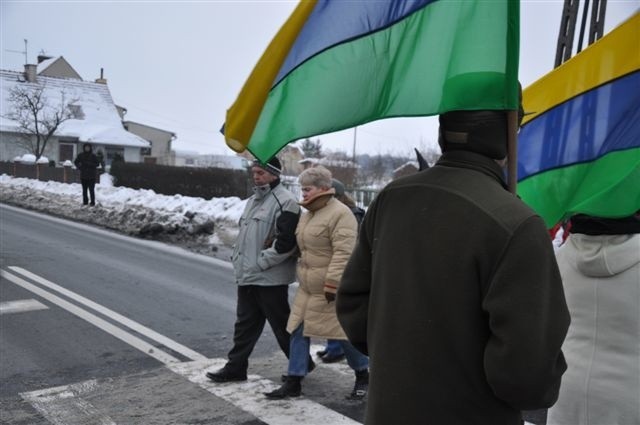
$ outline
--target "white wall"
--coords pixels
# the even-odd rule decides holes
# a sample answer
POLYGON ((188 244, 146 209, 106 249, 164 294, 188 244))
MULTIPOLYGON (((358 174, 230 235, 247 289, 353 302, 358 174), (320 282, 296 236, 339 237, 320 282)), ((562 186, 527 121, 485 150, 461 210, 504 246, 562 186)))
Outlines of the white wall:
POLYGON ((127 162, 138 163, 142 161, 140 153, 140 148, 138 147, 124 147, 124 158, 125 162, 127 162))
MULTIPOLYGON (((0 135, 0 161, 12 161, 13 158, 17 156, 22 156, 23 154, 30 153, 28 149, 25 147, 20 135, 15 133, 2 132, 0 135)), ((57 160, 58 154, 58 140, 53 136, 47 143, 44 153, 45 156, 51 159, 57 160)))

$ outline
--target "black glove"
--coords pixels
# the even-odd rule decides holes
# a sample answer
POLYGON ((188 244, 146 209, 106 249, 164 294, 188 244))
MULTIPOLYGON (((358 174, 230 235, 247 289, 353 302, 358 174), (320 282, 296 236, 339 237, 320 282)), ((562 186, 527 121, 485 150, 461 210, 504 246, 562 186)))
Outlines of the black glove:
POLYGON ((327 303, 329 303, 336 300, 336 294, 330 292, 326 292, 325 290, 324 294, 327 301, 327 303))

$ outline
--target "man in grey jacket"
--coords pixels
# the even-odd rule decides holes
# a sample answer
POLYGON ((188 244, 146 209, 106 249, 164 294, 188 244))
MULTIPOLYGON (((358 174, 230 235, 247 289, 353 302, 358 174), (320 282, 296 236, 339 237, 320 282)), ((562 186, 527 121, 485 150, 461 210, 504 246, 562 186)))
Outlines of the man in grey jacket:
POLYGON ((290 311, 288 300, 288 285, 295 280, 296 250, 295 230, 299 219, 300 208, 293 194, 281 185, 279 177, 281 170, 280 161, 275 157, 266 164, 254 163, 251 169, 254 186, 254 195, 249 198, 239 223, 239 232, 231 258, 235 272, 235 280, 238 285, 237 319, 235 325, 233 347, 228 354, 228 362, 224 367, 216 372, 207 372, 206 377, 215 382, 243 381, 247 379, 248 359, 263 330, 265 321, 268 321, 282 350, 288 358, 289 354, 289 335, 285 329, 290 311))

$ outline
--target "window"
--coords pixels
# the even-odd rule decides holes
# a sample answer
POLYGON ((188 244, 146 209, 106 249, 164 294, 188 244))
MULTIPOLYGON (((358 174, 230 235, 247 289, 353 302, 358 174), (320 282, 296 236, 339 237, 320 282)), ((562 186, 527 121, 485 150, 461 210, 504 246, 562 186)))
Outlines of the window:
POLYGON ((59 162, 62 163, 67 160, 72 161, 74 160, 74 150, 75 144, 71 143, 64 143, 60 142, 59 145, 59 162))
POLYGON ((68 107, 74 119, 82 120, 86 117, 82 109, 82 105, 69 104, 68 107))
POLYGON ((111 165, 112 162, 114 158, 119 157, 120 159, 124 159, 124 148, 113 148, 107 147, 106 150, 106 156, 107 154, 106 163, 107 165, 111 165))

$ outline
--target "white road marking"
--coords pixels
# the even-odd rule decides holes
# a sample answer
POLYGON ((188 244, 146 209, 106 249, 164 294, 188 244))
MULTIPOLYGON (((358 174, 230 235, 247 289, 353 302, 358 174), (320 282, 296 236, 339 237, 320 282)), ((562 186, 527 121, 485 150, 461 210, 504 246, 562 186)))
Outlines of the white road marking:
POLYGON ((212 359, 205 361, 199 361, 171 364, 166 366, 171 370, 187 378, 209 392, 251 414, 267 424, 288 425, 298 425, 302 422, 306 425, 324 425, 328 424, 345 425, 354 425, 360 423, 352 419, 311 400, 302 397, 280 400, 268 400, 262 393, 272 391, 280 386, 270 380, 261 377, 257 375, 249 375, 247 382, 241 382, 218 384, 209 381, 205 376, 206 370, 213 371, 223 367, 226 363, 226 359, 212 359))
POLYGON ((0 314, 9 314, 40 310, 48 309, 48 307, 34 299, 27 299, 23 300, 8 301, 0 303, 0 314))
POLYGON ((2 277, 47 300, 50 302, 59 306, 71 313, 103 330, 126 343, 165 364, 179 362, 180 360, 151 345, 139 338, 119 328, 87 311, 18 277, 1 269, 0 273, 2 277))
MULTIPOLYGON (((195 357, 195 361, 182 363, 176 358, 85 310, 27 281, 4 270, 0 271, 2 277, 45 299, 94 325, 130 345, 166 364, 169 369, 203 388, 212 394, 253 415, 267 424, 288 425, 299 425, 302 417, 307 425, 323 425, 329 423, 339 425, 354 425, 360 423, 320 404, 303 397, 276 401, 267 399, 263 393, 276 389, 279 385, 258 375, 249 375, 246 382, 222 384, 211 383, 205 376, 205 370, 217 370, 226 364, 227 359, 209 359, 135 322, 58 285, 19 267, 9 267, 13 272, 17 273, 89 307, 173 349, 190 358, 195 357)), ((92 405, 81 398, 81 394, 95 388, 97 384, 94 380, 81 383, 21 394, 24 399, 29 402, 50 421, 56 425, 94 424, 103 425, 115 425, 111 419, 100 414, 92 405)), ((326 366, 340 370, 349 366, 336 364, 326 366)))
POLYGON ((94 310, 135 331, 177 352, 192 360, 203 360, 207 358, 199 353, 147 327, 117 313, 80 295, 75 293, 20 267, 11 266, 9 269, 31 280, 57 292, 94 310))
POLYGON ((106 415, 102 415, 93 405, 81 398, 83 394, 91 392, 97 388, 97 382, 94 380, 84 382, 25 393, 20 394, 24 400, 28 402, 49 421, 56 425, 84 425, 88 424, 105 425, 116 425, 114 421, 106 415))

